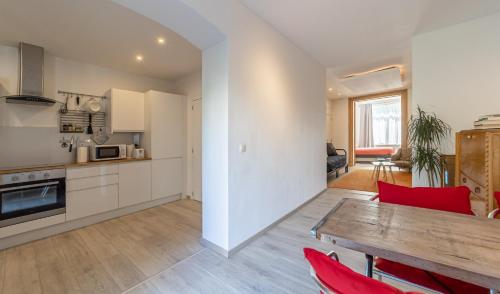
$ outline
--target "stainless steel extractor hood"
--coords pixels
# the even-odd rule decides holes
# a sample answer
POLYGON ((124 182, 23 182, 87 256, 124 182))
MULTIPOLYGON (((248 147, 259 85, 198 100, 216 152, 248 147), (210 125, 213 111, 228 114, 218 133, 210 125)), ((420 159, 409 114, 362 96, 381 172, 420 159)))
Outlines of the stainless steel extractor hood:
POLYGON ((56 102, 54 99, 48 98, 43 96, 44 92, 44 49, 41 47, 25 43, 19 43, 19 71, 18 94, 5 97, 7 103, 30 104, 35 105, 51 106, 56 102))

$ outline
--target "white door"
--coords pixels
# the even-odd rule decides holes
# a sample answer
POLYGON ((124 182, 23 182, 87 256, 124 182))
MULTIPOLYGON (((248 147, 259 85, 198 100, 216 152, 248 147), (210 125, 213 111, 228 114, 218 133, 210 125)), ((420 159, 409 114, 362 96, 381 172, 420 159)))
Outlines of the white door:
POLYGON ((200 201, 202 201, 202 99, 197 100, 193 101, 192 108, 192 149, 192 195, 193 199, 200 201))

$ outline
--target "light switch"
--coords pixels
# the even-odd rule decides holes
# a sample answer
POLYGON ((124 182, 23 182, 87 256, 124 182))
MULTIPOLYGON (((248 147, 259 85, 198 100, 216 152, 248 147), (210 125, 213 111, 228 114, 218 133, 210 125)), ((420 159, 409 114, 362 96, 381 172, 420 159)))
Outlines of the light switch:
POLYGON ((239 152, 241 153, 245 153, 246 151, 246 144, 240 144, 239 147, 239 152))

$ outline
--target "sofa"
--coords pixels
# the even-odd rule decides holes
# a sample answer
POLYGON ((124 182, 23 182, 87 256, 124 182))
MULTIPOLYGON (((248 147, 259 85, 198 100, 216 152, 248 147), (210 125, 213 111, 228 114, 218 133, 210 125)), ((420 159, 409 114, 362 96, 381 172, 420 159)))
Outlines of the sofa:
POLYGON ((332 143, 327 143, 327 174, 330 175, 334 173, 337 178, 339 175, 339 169, 344 168, 346 173, 348 172, 347 157, 347 151, 344 149, 336 149, 332 143))

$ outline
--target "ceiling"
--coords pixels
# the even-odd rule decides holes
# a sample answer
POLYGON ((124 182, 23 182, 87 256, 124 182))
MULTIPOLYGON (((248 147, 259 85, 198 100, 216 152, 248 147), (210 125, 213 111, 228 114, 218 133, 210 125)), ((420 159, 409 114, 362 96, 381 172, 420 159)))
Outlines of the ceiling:
POLYGON ((327 67, 327 88, 333 88, 329 92, 330 99, 359 93, 353 93, 338 83, 338 79, 347 75, 390 65, 401 65, 405 84, 408 84, 411 71, 411 37, 415 35, 491 14, 500 11, 500 1, 496 0, 349 0, 312 0, 308 1, 298 0, 239 0, 289 38, 293 42, 327 67))
POLYGON ((19 41, 23 41, 44 47, 51 54, 61 57, 160 79, 173 80, 193 72, 201 68, 201 52, 191 44, 176 33, 153 21, 111 1, 97 0, 16 0, 14 1, 0 1, 0 44, 16 46, 19 41), (159 45, 156 40, 159 36, 166 40, 165 45, 159 45), (135 57, 139 54, 144 57, 142 62, 136 62, 135 57))

